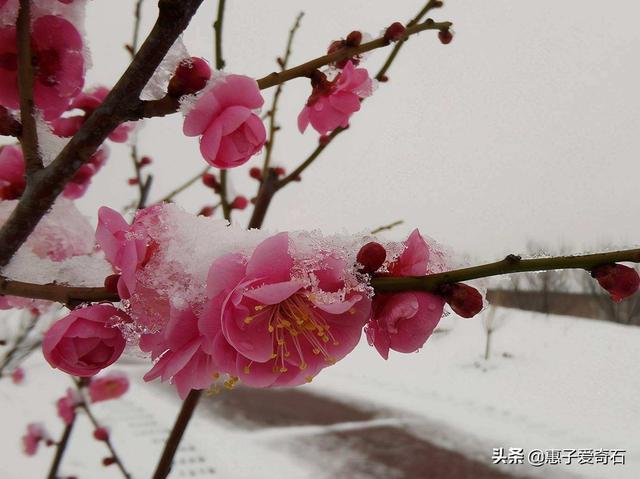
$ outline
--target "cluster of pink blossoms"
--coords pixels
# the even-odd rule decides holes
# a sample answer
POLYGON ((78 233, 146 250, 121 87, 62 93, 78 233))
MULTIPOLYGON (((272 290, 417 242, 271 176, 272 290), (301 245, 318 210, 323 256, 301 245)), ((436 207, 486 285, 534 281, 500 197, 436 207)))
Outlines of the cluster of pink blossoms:
MULTIPOLYGON (((163 204, 139 211, 131 225, 116 212, 105 207, 100 210, 96 239, 117 274, 107 279, 107 286, 118 291, 123 303, 123 310, 107 305, 95 305, 77 309, 49 329, 43 342, 45 356, 52 366, 77 376, 90 376, 117 360, 125 347, 125 337, 149 355, 155 363, 144 379, 171 381, 183 398, 193 389, 231 387, 238 381, 253 387, 296 386, 309 381, 323 369, 342 359, 356 347, 365 329, 370 343, 387 359, 390 349, 406 353, 418 350, 426 341, 442 316, 445 298, 431 293, 390 293, 374 295, 367 283, 371 275, 402 276, 442 271, 443 263, 416 229, 402 245, 384 246, 352 239, 345 243, 309 239, 299 233, 281 233, 268 237, 260 232, 245 232, 252 238, 244 248, 241 241, 230 238, 227 252, 206 260, 172 259, 171 251, 181 245, 166 230, 177 225, 169 221, 179 208, 163 204), (202 268, 202 261, 211 261, 202 276, 194 269, 202 268), (375 254, 371 253, 370 244, 378 245, 375 254)), ((223 236, 212 241, 225 242, 223 236)), ((217 223, 202 217, 203 222, 217 223)), ((191 244, 182 244, 189 251, 191 244)))

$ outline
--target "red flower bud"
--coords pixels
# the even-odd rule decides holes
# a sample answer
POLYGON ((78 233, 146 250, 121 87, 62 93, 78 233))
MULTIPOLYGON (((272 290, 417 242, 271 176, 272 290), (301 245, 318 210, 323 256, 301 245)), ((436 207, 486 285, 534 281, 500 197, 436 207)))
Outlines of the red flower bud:
POLYGON ((173 97, 180 97, 184 95, 196 93, 204 88, 211 76, 211 69, 205 60, 197 57, 192 57, 181 61, 169 83, 168 88, 168 94, 173 97))
POLYGON ((117 293, 117 285, 120 278, 120 274, 114 274, 105 278, 104 282, 104 286, 107 291, 113 293, 117 293))
POLYGON ((483 307, 483 300, 482 296, 477 289, 462 283, 442 284, 438 289, 437 293, 441 295, 455 313, 464 318, 471 318, 480 312, 483 307))
POLYGON ((256 167, 252 167, 249 171, 249 176, 254 179, 261 181, 262 179, 262 171, 260 168, 256 167))
POLYGON ((344 42, 347 47, 356 47, 360 45, 362 40, 362 33, 359 31, 352 31, 352 32, 348 34, 344 42))
POLYGON ((378 78, 379 83, 380 82, 387 82, 389 81, 389 77, 387 75, 383 75, 378 78))
POLYGON ((406 32, 406 28, 401 22, 395 22, 389 26, 386 30, 384 34, 384 40, 388 42, 394 42, 398 41, 402 39, 406 32))
POLYGON ((206 173, 202 175, 202 181, 204 185, 213 189, 215 189, 219 187, 219 183, 215 175, 208 173, 206 173))
POLYGON ((328 48, 327 53, 330 54, 334 53, 345 47, 345 41, 343 40, 334 40, 336 41, 332 41, 332 42, 328 48))
POLYGON ((103 427, 98 427, 100 428, 95 429, 93 433, 93 435, 96 440, 103 441, 107 441, 109 437, 109 433, 107 429, 103 427))
POLYGON ((141 158, 140 162, 140 166, 143 167, 148 165, 152 163, 152 158, 149 157, 149 156, 145 156, 141 158))
POLYGON ((234 209, 244 210, 248 205, 248 201, 246 197, 242 196, 237 196, 230 205, 231 208, 234 209))
POLYGON ((137 185, 139 182, 137 178, 129 178, 128 180, 128 184, 132 186, 135 185, 137 185))
POLYGON ((452 41, 453 37, 453 33, 448 29, 444 30, 440 30, 438 34, 439 39, 442 44, 448 44, 452 41))
POLYGON ((116 462, 115 458, 111 457, 105 457, 104 459, 103 457, 102 464, 105 466, 109 466, 115 463, 116 462))
POLYGON ((213 215, 215 211, 215 207, 213 206, 206 206, 202 208, 198 214, 200 216, 209 217, 213 215))
POLYGON ((95 169, 89 164, 84 164, 79 168, 70 181, 74 183, 82 185, 90 180, 95 173, 95 169))
POLYGON ((373 273, 381 267, 386 258, 386 250, 382 245, 376 242, 370 242, 362 246, 357 255, 357 262, 362 265, 361 271, 365 273, 373 273))
POLYGON ((286 172, 285 168, 281 167, 276 167, 272 169, 277 176, 283 176, 287 173, 286 172))
POLYGON ((640 285, 640 278, 636 270, 630 267, 618 264, 608 264, 595 267, 591 271, 592 277, 596 279, 602 288, 606 290, 610 295, 612 300, 618 302, 634 294, 638 289, 640 285))

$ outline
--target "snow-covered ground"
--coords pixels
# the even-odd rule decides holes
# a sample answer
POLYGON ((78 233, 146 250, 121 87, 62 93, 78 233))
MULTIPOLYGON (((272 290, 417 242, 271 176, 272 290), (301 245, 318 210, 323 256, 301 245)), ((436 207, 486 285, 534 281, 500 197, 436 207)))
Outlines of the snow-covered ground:
MULTIPOLYGON (((504 465, 501 471, 540 477, 640 478, 640 366, 638 356, 640 329, 602 322, 500 309, 497 314, 503 316, 502 324, 493 334, 492 359, 484 361, 484 332, 481 320, 446 319, 422 351, 411 355, 395 354, 386 362, 363 342, 351 356, 323 373, 302 390, 359 406, 387 411, 371 421, 323 426, 276 427, 248 430, 217 420, 204 410, 191 424, 172 477, 210 476, 234 479, 316 479, 329 477, 349 460, 350 451, 341 451, 339 457, 309 461, 309 454, 298 449, 307 443, 294 438, 309 437, 328 432, 389 425, 403 428, 433 443, 462 452, 490 465, 493 448, 553 449, 626 449, 626 465, 558 465, 535 468, 524 465, 504 465)), ((6 379, 0 380, 0 448, 4 456, 0 464, 0 478, 33 479, 45 476, 53 453, 52 448, 42 448, 33 459, 21 454, 19 438, 28 422, 43 421, 55 438, 63 428, 55 413, 54 400, 62 396, 69 382, 63 375, 51 370, 37 353, 27 360, 25 385, 16 386, 6 379)), ((94 406, 96 415, 112 428, 115 446, 135 477, 148 477, 179 406, 176 395, 155 386, 143 385, 139 379, 147 367, 132 359, 116 366, 137 378, 126 398, 94 406)), ((116 467, 103 468, 99 461, 107 454, 102 444, 92 439, 88 420, 80 418, 61 473, 82 478, 119 478, 116 467)))

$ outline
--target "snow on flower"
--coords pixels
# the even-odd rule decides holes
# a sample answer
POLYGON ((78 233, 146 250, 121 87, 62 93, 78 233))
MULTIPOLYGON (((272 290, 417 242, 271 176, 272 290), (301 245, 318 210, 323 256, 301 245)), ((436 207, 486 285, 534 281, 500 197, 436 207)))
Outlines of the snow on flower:
MULTIPOLYGON (((373 300, 372 316, 366 327, 366 334, 370 345, 374 346, 383 358, 387 359, 390 349, 405 353, 415 352, 424 344, 435 328, 442 316, 445 302, 442 297, 431 293, 406 291, 398 293, 378 293, 373 300)), ((405 248, 398 258, 391 262, 388 266, 388 275, 393 276, 418 276, 436 272, 430 264, 430 247, 416 228, 404 243, 405 248)))
POLYGON ((183 131, 186 136, 200 136, 200 150, 204 159, 213 166, 220 168, 233 168, 244 164, 264 146, 266 139, 266 130, 259 116, 252 111, 261 107, 264 102, 256 81, 248 77, 234 74, 217 78, 203 91, 198 95, 192 108, 186 112, 183 131))
POLYGON ((360 101, 373 93, 373 83, 366 68, 355 68, 350 60, 332 81, 328 80, 325 74, 318 71, 312 79, 312 86, 313 90, 305 106, 298 116, 298 128, 302 134, 310 124, 320 135, 325 135, 340 127, 347 127, 352 114, 360 109, 360 101))
POLYGON ((125 323, 131 321, 125 313, 109 305, 94 305, 83 308, 75 309, 70 314, 56 322, 44 335, 42 346, 45 358, 51 366, 72 375, 84 377, 93 376, 117 360, 123 352, 125 345, 125 340, 121 331, 117 327, 119 323, 125 323))
MULTIPOLYGON (((54 15, 44 15, 32 21, 32 50, 34 73, 34 98, 36 107, 42 111, 45 120, 53 120, 65 111, 71 99, 80 92, 84 83, 85 64, 84 53, 84 44, 80 33, 74 24, 64 18, 54 15)), ((0 104, 12 109, 19 109, 17 46, 16 38, 17 32, 14 24, 0 28, 0 104)))
POLYGON ((89 396, 92 403, 119 398, 127 392, 129 388, 129 381, 125 373, 118 372, 111 372, 107 374, 92 378, 89 384, 88 389, 89 396))

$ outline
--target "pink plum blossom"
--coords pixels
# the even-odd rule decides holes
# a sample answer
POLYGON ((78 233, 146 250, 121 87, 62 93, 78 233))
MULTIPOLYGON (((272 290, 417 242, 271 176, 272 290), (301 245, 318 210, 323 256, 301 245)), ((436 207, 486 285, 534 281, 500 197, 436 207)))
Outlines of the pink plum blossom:
POLYGON ((24 374, 24 369, 20 367, 18 367, 13 370, 11 374, 12 382, 17 385, 21 384, 24 382, 25 372, 24 374))
POLYGON ((73 310, 70 314, 55 323, 44 335, 42 346, 45 358, 53 368, 59 369, 69 374, 82 377, 89 377, 94 375, 116 361, 122 353, 126 342, 121 331, 115 326, 119 323, 130 321, 129 317, 123 312, 110 305, 101 304, 73 310))
POLYGON ((109 151, 105 145, 92 155, 89 161, 81 166, 80 168, 67 184, 64 189, 62 195, 66 198, 74 200, 83 197, 91 183, 93 176, 97 174, 108 159, 109 151))
POLYGON ((19 198, 22 194, 25 188, 26 184, 24 176, 25 174, 25 169, 22 151, 19 146, 9 145, 0 147, 0 200, 13 200, 19 198))
MULTIPOLYGON (((383 358, 387 359, 390 349, 405 353, 415 352, 424 344, 437 325, 442 316, 445 300, 440 296, 424 292, 407 292, 396 293, 377 293, 373 300, 372 316, 365 329, 369 343, 374 346, 383 358)), ((416 276, 429 274, 430 248, 416 228, 404 243, 405 248, 398 258, 388 266, 389 276, 416 276)))
MULTIPOLYGON (((80 110, 81 114, 71 114, 54 119, 51 123, 54 134, 61 137, 70 137, 74 135, 98 106, 103 102, 109 93, 109 89, 102 86, 98 86, 82 92, 72 99, 68 107, 68 112, 80 110)), ((120 125, 109 134, 108 138, 112 141, 118 143, 123 143, 127 141, 129 135, 136 125, 132 122, 127 122, 120 125)))
POLYGON ((89 396, 92 403, 119 398, 127 392, 129 388, 129 381, 125 373, 118 372, 112 372, 101 376, 92 378, 89 384, 88 389, 89 396))
POLYGON ((65 396, 57 400, 56 404, 58 416, 62 419, 65 425, 68 425, 72 423, 75 417, 76 412, 75 411, 76 407, 81 403, 81 398, 78 392, 72 388, 68 388, 65 396))
POLYGON ((313 91, 305 106, 298 116, 298 127, 300 132, 304 132, 309 124, 321 135, 325 135, 340 127, 347 127, 352 114, 360 109, 360 100, 371 95, 373 88, 373 83, 366 69, 362 68, 355 68, 352 62, 348 61, 344 67, 337 75, 333 81, 328 81, 325 75, 318 72, 312 81, 313 91))
POLYGON ((224 169, 237 167, 247 162, 250 158, 261 150, 266 140, 266 131, 261 119, 252 111, 261 107, 264 102, 256 81, 248 77, 239 75, 228 75, 213 82, 198 96, 194 106, 186 115, 183 130, 185 136, 200 136, 200 151, 205 160, 213 166, 224 169))
POLYGON ((244 383, 254 387, 295 386, 311 380, 319 371, 341 359, 358 344, 363 326, 369 317, 371 304, 369 298, 355 291, 345 292, 345 261, 328 256, 312 271, 316 283, 314 287, 294 274, 295 268, 294 260, 289 251, 289 234, 280 233, 265 240, 257 246, 250 258, 237 254, 228 254, 215 261, 208 273, 207 294, 212 300, 209 305, 212 319, 220 310, 221 329, 216 321, 202 324, 201 329, 207 337, 210 348, 220 366, 229 365, 227 372, 239 377, 244 383), (230 347, 221 347, 226 342, 230 347))
MULTIPOLYGON (((34 98, 36 107, 42 111, 45 120, 53 120, 65 111, 71 99, 80 92, 84 82, 84 73, 85 65, 83 53, 84 44, 81 35, 75 26, 66 19, 53 15, 45 15, 35 19, 32 23, 32 53, 35 79, 34 84, 34 98)), ((13 25, 0 28, 0 104, 12 109, 19 109, 19 98, 17 76, 18 67, 17 54, 16 29, 13 25)))
POLYGON ((38 447, 40 441, 49 439, 49 436, 45 429, 43 425, 39 423, 30 423, 27 427, 27 432, 22 438, 23 449, 26 455, 31 456, 35 455, 37 451, 38 447))

